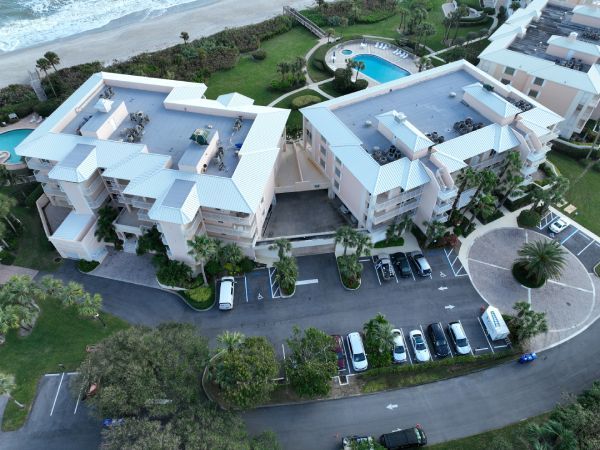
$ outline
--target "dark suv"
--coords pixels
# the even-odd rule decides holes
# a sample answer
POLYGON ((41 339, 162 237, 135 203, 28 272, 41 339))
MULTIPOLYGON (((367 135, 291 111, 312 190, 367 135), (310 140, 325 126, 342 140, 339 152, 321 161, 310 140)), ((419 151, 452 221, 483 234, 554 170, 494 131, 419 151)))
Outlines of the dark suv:
POLYGON ((396 252, 398 253, 391 254, 390 257, 395 268, 397 273, 403 278, 411 277, 412 273, 408 259, 405 253, 401 252, 396 252))
POLYGON ((425 433, 419 425, 418 426, 406 429, 399 429, 392 432, 381 435, 379 443, 389 450, 394 450, 417 447, 425 446, 427 442, 427 438, 425 433))
POLYGON ((450 348, 442 327, 439 323, 433 323, 428 326, 428 333, 431 340, 433 344, 433 348, 436 355, 440 357, 446 357, 450 355, 450 348))

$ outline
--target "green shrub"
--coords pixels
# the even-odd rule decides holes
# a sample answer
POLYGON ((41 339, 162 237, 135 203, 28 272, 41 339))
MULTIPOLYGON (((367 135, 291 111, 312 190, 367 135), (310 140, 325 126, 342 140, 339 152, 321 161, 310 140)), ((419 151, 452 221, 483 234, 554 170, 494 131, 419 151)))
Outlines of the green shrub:
POLYGON ((32 192, 28 194, 24 202, 25 206, 30 207, 35 207, 36 203, 36 202, 43 193, 43 189, 41 184, 38 184, 32 192))
POLYGON ((3 251, 0 251, 0 263, 6 265, 12 265, 17 257, 15 255, 5 250, 1 250, 3 251))
POLYGON ((189 303, 195 308, 200 309, 206 309, 210 307, 214 303, 215 299, 214 291, 211 285, 206 286, 201 286, 191 289, 184 291, 184 296, 189 303))
POLYGON ((298 109, 312 105, 321 102, 321 98, 317 96, 313 95, 303 95, 293 99, 291 103, 293 109, 298 109))
POLYGON ((260 49, 255 50, 252 54, 253 59, 258 60, 262 60, 266 59, 267 55, 266 51, 262 49, 258 48, 260 49))
POLYGON ((509 197, 506 201, 504 205, 509 211, 513 212, 531 203, 531 197, 532 197, 530 193, 527 194, 514 200, 513 200, 509 197))
POLYGON ((0 108, 21 103, 32 100, 37 100, 36 94, 31 87, 27 85, 17 84, 12 84, 0 89, 0 108))
POLYGON ((78 269, 83 272, 86 273, 90 272, 96 268, 100 263, 97 261, 89 261, 81 259, 80 259, 77 264, 78 269))
POLYGON ((484 13, 490 16, 493 16, 495 13, 495 8, 491 7, 485 7, 483 10, 484 13))
POLYGON ((517 218, 518 225, 522 227, 532 228, 540 224, 541 217, 539 213, 535 211, 523 210, 517 218))
POLYGON ((44 102, 40 102, 34 107, 34 111, 43 117, 48 117, 61 105, 62 101, 61 99, 50 99, 44 102))
POLYGON ((252 271, 256 266, 255 262, 249 258, 245 256, 239 264, 239 266, 240 272, 244 273, 248 273, 252 271))
POLYGON ((139 238, 137 243, 136 252, 138 255, 142 255, 148 252, 152 252, 160 254, 166 254, 166 247, 162 241, 161 234, 155 225, 153 228, 147 231, 144 235, 139 238))
MULTIPOLYGON (((554 141, 552 145, 552 150, 562 154, 569 157, 577 160, 586 158, 588 154, 590 149, 586 148, 580 149, 567 146, 559 142, 554 141)), ((596 159, 600 158, 600 149, 594 149, 591 154, 592 159, 596 159)))
POLYGON ((167 260, 167 262, 162 264, 158 269, 156 275, 159 282, 164 285, 172 287, 188 288, 192 287, 194 280, 193 280, 191 268, 182 262, 178 261, 167 260))
POLYGON ((396 237, 398 238, 387 239, 378 242, 374 244, 374 248, 382 248, 400 246, 404 245, 404 241, 405 242, 403 237, 396 237))
POLYGON ((205 272, 205 273, 209 278, 213 278, 222 272, 223 272, 223 268, 218 261, 214 260, 211 260, 206 263, 204 268, 205 272))

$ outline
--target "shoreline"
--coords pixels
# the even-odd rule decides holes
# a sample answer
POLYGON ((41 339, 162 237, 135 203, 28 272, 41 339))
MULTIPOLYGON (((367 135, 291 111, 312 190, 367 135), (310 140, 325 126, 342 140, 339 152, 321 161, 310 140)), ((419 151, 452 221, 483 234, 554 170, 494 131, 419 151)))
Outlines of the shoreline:
POLYGON ((54 51, 62 59, 59 68, 67 67, 88 62, 99 61, 106 65, 116 60, 121 61, 141 53, 159 50, 181 43, 179 35, 182 30, 188 32, 191 40, 210 35, 227 28, 237 27, 259 22, 281 14, 284 5, 300 8, 312 5, 315 2, 308 0, 254 0, 244 3, 234 0, 200 0, 196 2, 175 6, 162 15, 140 22, 131 21, 131 17, 126 16, 110 23, 103 27, 38 45, 0 54, 0 63, 2 67, 0 74, 0 88, 15 83, 29 84, 28 70, 35 70, 35 61, 47 51, 54 51))

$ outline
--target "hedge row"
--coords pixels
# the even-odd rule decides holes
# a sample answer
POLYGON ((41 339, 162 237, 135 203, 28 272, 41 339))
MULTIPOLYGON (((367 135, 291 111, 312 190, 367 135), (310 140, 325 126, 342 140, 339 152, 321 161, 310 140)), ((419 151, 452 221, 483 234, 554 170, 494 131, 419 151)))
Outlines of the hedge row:
MULTIPOLYGON (((589 152, 589 148, 581 149, 575 148, 568 146, 556 141, 554 141, 552 145, 552 150, 556 151, 564 155, 577 160, 586 158, 589 152)), ((591 158, 594 159, 600 159, 600 149, 596 149, 592 151, 591 158)))

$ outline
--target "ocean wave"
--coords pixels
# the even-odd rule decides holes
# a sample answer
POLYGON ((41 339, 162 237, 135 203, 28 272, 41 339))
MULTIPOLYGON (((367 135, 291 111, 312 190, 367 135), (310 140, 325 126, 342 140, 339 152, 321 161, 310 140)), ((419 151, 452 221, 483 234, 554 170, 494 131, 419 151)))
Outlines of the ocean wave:
POLYGON ((0 51, 6 52, 47 42, 105 26, 111 22, 131 14, 142 13, 144 18, 157 16, 172 7, 197 1, 196 0, 29 0, 19 0, 19 4, 23 11, 19 18, 10 18, 0 24, 0 51))

